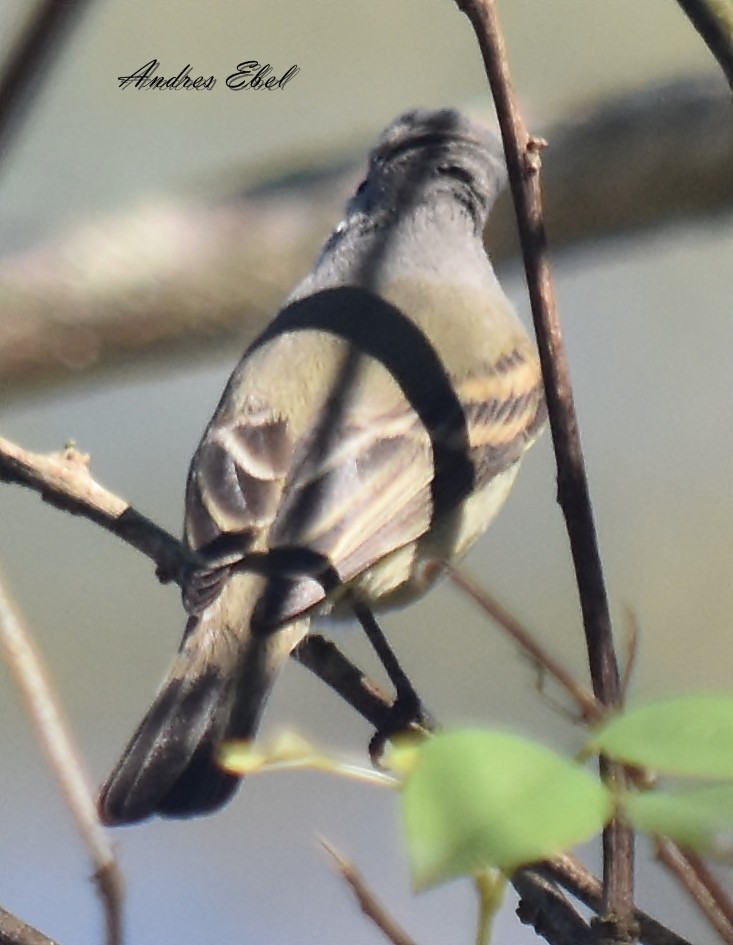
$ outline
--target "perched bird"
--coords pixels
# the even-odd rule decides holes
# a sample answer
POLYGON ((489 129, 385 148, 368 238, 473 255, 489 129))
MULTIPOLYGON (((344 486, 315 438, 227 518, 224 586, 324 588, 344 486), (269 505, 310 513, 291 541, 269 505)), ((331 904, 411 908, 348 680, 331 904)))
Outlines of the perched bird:
POLYGON ((436 573, 425 563, 459 557, 486 528, 506 498, 522 456, 541 430, 546 415, 537 353, 498 282, 482 241, 491 205, 506 180, 502 152, 496 136, 452 110, 414 110, 398 118, 382 134, 370 154, 368 172, 310 272, 236 367, 190 465, 186 494, 185 541, 212 564, 192 573, 183 591, 189 616, 180 650, 151 707, 101 791, 98 809, 107 824, 133 823, 154 814, 182 817, 212 812, 230 798, 239 780, 216 765, 217 750, 225 739, 253 738, 275 676, 318 614, 347 611, 351 600, 376 608, 407 603, 424 592, 436 573), (296 561, 321 560, 335 578, 330 583, 296 561), (270 571, 239 566, 249 558, 270 561, 270 571))

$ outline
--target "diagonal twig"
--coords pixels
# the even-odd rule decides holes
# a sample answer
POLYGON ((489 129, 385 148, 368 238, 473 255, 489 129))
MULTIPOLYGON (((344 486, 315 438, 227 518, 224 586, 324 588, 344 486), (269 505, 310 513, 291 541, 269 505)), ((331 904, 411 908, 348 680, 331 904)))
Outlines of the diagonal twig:
POLYGON ((185 568, 195 562, 195 556, 184 548, 178 540, 137 511, 122 499, 96 482, 91 474, 89 456, 70 446, 59 452, 48 454, 37 454, 26 450, 0 436, 0 480, 23 485, 39 493, 45 501, 65 511, 87 518, 116 535, 154 561, 162 581, 172 580, 180 584, 185 568))
POLYGON ((3 585, 0 574, 0 648, 4 653, 9 670, 20 690, 48 761, 60 785, 63 795, 95 867, 94 877, 105 911, 108 945, 121 945, 122 882, 111 844, 99 821, 92 792, 76 747, 58 706, 58 701, 29 633, 3 585))
POLYGON ((453 583, 474 600, 474 602, 509 634, 541 669, 549 673, 572 697, 586 722, 598 722, 602 715, 602 707, 592 694, 574 678, 570 672, 543 647, 525 627, 490 594, 464 571, 450 564, 444 564, 444 569, 453 583))
POLYGON ((659 838, 657 842, 657 857, 667 868, 689 895, 700 912, 726 945, 733 945, 733 910, 730 900, 705 865, 696 855, 681 850, 676 844, 665 838, 659 838))
POLYGON ((332 857, 341 876, 353 892, 362 911, 393 945, 415 945, 414 940, 407 935, 396 923, 377 899, 353 864, 336 851, 331 844, 322 839, 322 844, 327 853, 332 857))

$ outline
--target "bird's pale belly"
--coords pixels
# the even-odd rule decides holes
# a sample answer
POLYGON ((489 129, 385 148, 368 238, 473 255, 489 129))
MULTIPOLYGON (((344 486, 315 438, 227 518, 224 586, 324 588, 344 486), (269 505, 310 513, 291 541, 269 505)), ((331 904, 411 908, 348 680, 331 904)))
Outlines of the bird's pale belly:
MULTIPOLYGON (((516 477, 519 466, 517 462, 464 501, 456 510, 435 523, 429 533, 419 540, 396 550, 362 573, 348 585, 348 590, 376 611, 402 607, 420 597, 430 588, 440 575, 440 562, 460 559, 489 525, 503 505, 516 477)), ((342 598, 328 603, 321 612, 337 619, 353 617, 353 613, 347 601, 342 598)))

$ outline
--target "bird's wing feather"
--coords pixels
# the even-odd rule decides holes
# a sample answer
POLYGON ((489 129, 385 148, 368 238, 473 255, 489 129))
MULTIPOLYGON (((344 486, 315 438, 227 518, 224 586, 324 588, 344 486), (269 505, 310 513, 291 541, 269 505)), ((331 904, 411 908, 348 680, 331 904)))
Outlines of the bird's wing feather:
MULTIPOLYGON (((300 429, 279 405, 266 405, 258 394, 257 409, 244 409, 212 423, 193 464, 187 500, 187 537, 192 546, 199 549, 224 535, 241 541, 242 551, 301 547, 324 556, 345 584, 394 551, 417 540, 430 529, 434 510, 433 486, 438 463, 445 482, 460 482, 459 468, 469 468, 470 478, 457 487, 451 506, 514 464, 541 426, 543 403, 537 359, 529 346, 519 345, 492 363, 454 383, 454 389, 463 409, 463 427, 448 418, 428 432, 400 387, 381 363, 359 352, 351 364, 347 387, 339 389, 338 410, 329 415, 328 402, 300 429)), ((261 617, 268 625, 289 619, 319 603, 326 594, 317 579, 290 579, 271 589, 261 617)))
POLYGON ((542 378, 538 359, 533 349, 527 344, 518 344, 481 372, 469 376, 457 385, 457 393, 465 413, 472 456, 476 473, 476 486, 479 487, 514 464, 541 432, 546 416, 542 378))

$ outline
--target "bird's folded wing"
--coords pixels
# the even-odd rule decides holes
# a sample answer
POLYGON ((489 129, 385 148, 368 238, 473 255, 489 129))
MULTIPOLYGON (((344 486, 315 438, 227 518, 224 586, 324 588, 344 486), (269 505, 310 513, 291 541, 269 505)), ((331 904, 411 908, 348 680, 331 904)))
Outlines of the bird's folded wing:
POLYGON ((546 418, 544 395, 540 366, 534 349, 528 343, 516 346, 482 372, 468 376, 457 385, 457 392, 465 413, 469 441, 476 477, 476 487, 480 487, 515 463, 541 432, 546 418))
MULTIPOLYGON (((187 534, 192 547, 202 547, 223 535, 241 538, 243 549, 305 548, 324 557, 345 584, 394 551, 416 541, 430 529, 438 497, 434 492, 437 461, 441 467, 441 482, 463 482, 448 502, 451 506, 514 464, 537 433, 544 415, 539 370, 532 348, 522 346, 502 356, 499 361, 454 383, 455 392, 464 410, 459 424, 454 415, 428 432, 402 391, 382 365, 367 356, 354 370, 352 388, 340 391, 338 410, 321 409, 301 436, 294 438, 286 417, 260 403, 258 410, 212 426, 198 453, 190 479, 187 507, 187 534), (468 479, 458 474, 468 468, 468 479)), ((326 594, 318 579, 290 577, 272 588, 262 619, 276 625, 318 604, 326 594)))

